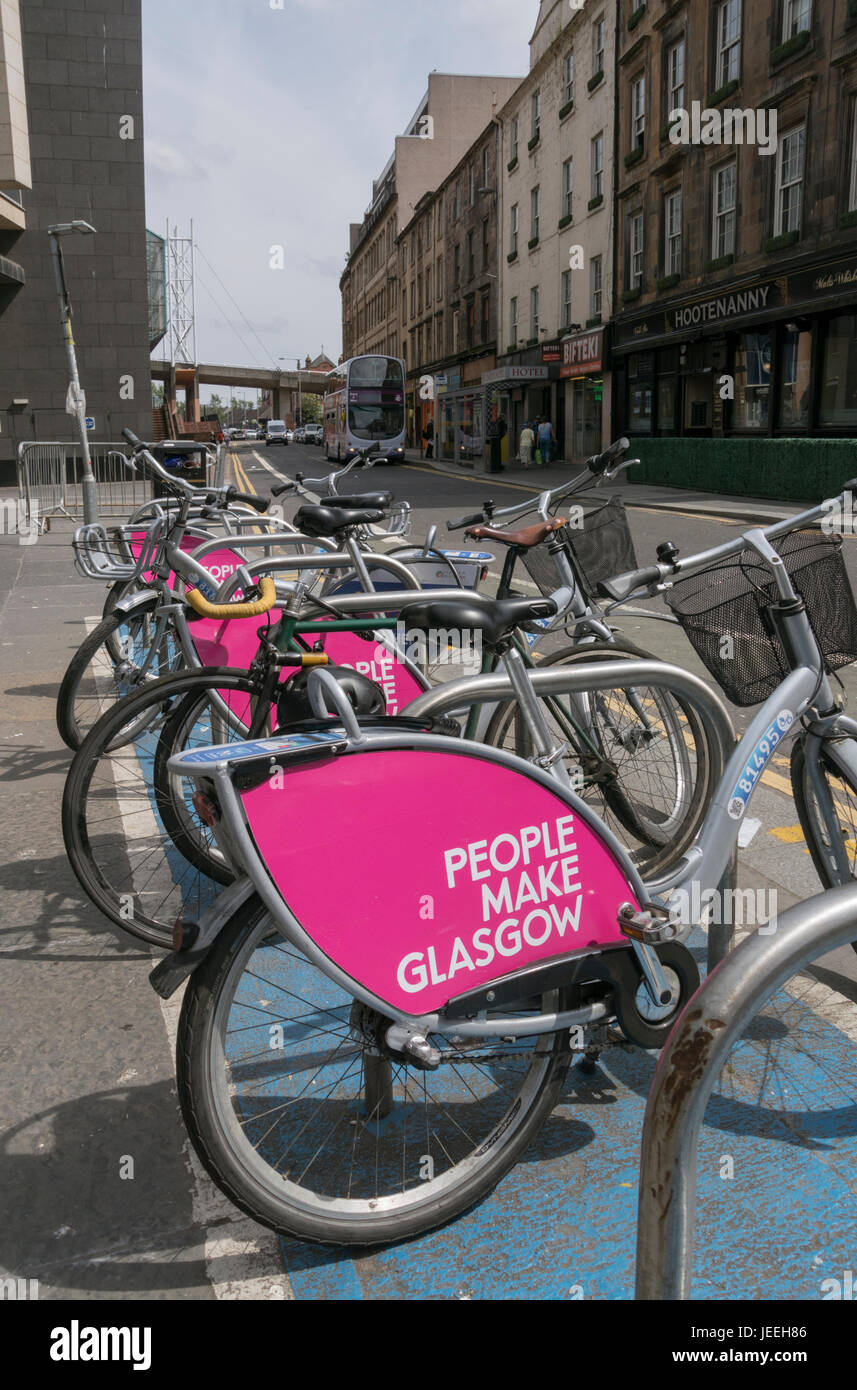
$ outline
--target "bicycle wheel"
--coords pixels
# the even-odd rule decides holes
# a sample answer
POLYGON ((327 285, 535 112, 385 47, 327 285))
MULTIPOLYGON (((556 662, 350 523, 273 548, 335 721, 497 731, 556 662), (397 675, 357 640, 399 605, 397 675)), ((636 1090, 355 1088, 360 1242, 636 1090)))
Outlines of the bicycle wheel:
MULTIPOLYGON (((276 932, 261 900, 255 895, 239 908, 187 985, 176 1044, 178 1090, 185 1122, 197 1153, 214 1181, 242 1211, 282 1234, 322 1243, 374 1244, 401 1239, 441 1225, 485 1196, 521 1155, 556 1102, 570 1058, 567 1033, 525 1039, 471 1049, 473 1060, 440 1037, 431 1040, 445 1055, 437 1070, 420 1071, 384 1048, 386 1021, 334 984, 276 932)), ((557 1008, 558 993, 544 999, 544 1007, 557 1008)))
MULTIPOLYGON (((680 697, 665 689, 638 687, 593 692, 580 696, 543 697, 542 702, 554 738, 568 745, 566 765, 582 796, 626 845, 636 866, 648 876, 668 871, 688 848, 701 824, 720 771, 721 758, 698 714, 680 697)), ((485 742, 494 747, 506 747, 526 758, 533 756, 532 738, 516 703, 510 700, 497 708, 486 733, 485 742)), ((546 657, 538 669, 622 659, 653 659, 632 644, 620 643, 568 648, 546 657)))
MULTIPOLYGON (((849 863, 848 875, 841 871, 831 847, 829 831, 822 816, 816 795, 810 784, 803 739, 799 738, 792 746, 790 768, 793 794, 800 823, 814 867, 823 886, 829 888, 853 881, 857 876, 857 783, 821 752, 821 769, 840 824, 843 847, 849 863)), ((857 940, 851 945, 857 953, 857 940)))
MULTIPOLYGON (((191 696, 197 716, 192 726, 185 723, 185 748, 247 738, 250 713, 259 695, 259 685, 245 672, 221 667, 187 672, 154 683, 108 710, 94 726, 72 761, 63 795, 62 823, 65 845, 72 868, 88 897, 110 920, 139 939, 170 948, 176 920, 197 920, 232 876, 213 844, 210 829, 198 818, 185 826, 187 839, 199 845, 208 842, 208 873, 186 858, 181 847, 172 842, 163 823, 164 792, 155 784, 154 771, 161 735, 173 711, 191 696)), ((173 736, 173 751, 180 751, 173 736)))
POLYGON ((76 751, 97 720, 114 701, 125 698, 145 683, 174 672, 184 666, 184 656, 172 625, 166 617, 158 618, 155 612, 160 600, 153 599, 148 607, 129 616, 115 612, 98 624, 84 640, 69 665, 61 683, 57 699, 57 728, 66 746, 76 751))

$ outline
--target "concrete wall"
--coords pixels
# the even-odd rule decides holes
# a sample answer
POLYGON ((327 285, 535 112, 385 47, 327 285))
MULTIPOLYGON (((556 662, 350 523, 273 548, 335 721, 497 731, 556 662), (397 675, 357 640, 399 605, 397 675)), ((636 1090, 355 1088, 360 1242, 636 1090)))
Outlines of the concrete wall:
POLYGON ((16 188, 29 187, 31 179, 28 126, 25 93, 23 51, 18 0, 0 0, 0 188, 16 188))
POLYGON ((6 253, 24 267, 28 281, 5 308, 0 305, 0 479, 9 482, 12 445, 7 407, 13 397, 27 397, 30 407, 14 422, 18 438, 72 438, 73 421, 64 411, 67 383, 64 347, 46 227, 53 223, 82 219, 97 227, 97 237, 67 237, 64 242, 81 379, 87 396, 87 409, 96 421, 95 439, 116 438, 125 424, 147 438, 151 431, 143 150, 141 0, 41 0, 22 0, 21 16, 32 166, 32 192, 24 195, 27 229, 6 253), (120 398, 120 377, 133 377, 135 400, 120 398), (132 117, 134 139, 120 138, 120 118, 132 117))

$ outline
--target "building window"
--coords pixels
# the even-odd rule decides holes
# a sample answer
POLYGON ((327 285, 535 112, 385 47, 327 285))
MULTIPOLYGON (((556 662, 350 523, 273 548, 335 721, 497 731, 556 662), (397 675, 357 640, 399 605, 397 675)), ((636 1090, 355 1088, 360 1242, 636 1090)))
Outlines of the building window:
POLYGON ((591 259, 590 266, 590 318, 600 317, 602 313, 603 285, 603 265, 602 258, 600 255, 591 259))
POLYGON ((857 315, 847 314, 831 319, 827 328, 822 371, 822 388, 819 421, 822 426, 844 428, 853 434, 857 426, 857 315))
POLYGON ((561 326, 565 329, 570 327, 572 320, 572 270, 567 270, 562 273, 561 290, 561 326))
POLYGON ((461 214, 461 183, 460 179, 456 181, 454 197, 454 216, 456 223, 460 220, 461 214))
POLYGON ((735 379, 735 397, 732 418, 733 429, 749 431, 767 432, 769 416, 771 385, 771 336, 766 333, 740 335, 736 351, 734 375, 735 379))
POLYGON ((437 208, 436 238, 439 242, 443 235, 443 223, 444 201, 443 197, 438 199, 437 208))
POLYGON ((574 54, 571 50, 563 59, 562 76, 562 105, 566 106, 572 104, 574 100, 574 54))
POLYGON ((851 121, 851 141, 850 166, 848 211, 857 211, 857 96, 852 100, 851 121))
POLYGON ((490 164, 489 149, 487 145, 483 148, 482 157, 482 189, 485 190, 490 187, 490 164))
POLYGON ((487 271, 489 263, 489 221, 487 217, 482 220, 482 269, 487 271))
POLYGON ((774 220, 774 235, 778 236, 801 231, 803 182, 805 153, 805 127, 800 127, 781 138, 777 158, 777 165, 774 220))
POLYGON ((539 287, 533 287, 530 292, 530 332, 529 336, 531 340, 537 339, 540 331, 539 316, 539 287))
POLYGON ((812 357, 812 333, 795 329, 787 330, 783 339, 780 402, 777 423, 778 428, 788 430, 795 428, 805 429, 809 427, 810 411, 810 381, 812 357))
POLYGON ((425 227, 425 246, 428 250, 432 245, 432 224, 433 220, 431 214, 429 214, 426 220, 425 227))
POLYGON ((453 313, 453 353, 459 353, 461 346, 461 335, 460 310, 456 309, 453 313))
POLYGON ((430 266, 425 273, 425 301, 427 306, 431 304, 432 300, 432 271, 430 266))
POLYGON ((469 172, 469 204, 471 207, 474 205, 476 196, 476 179, 475 168, 471 165, 469 172))
POLYGON ((518 341, 518 296, 510 298, 509 331, 509 342, 510 346, 516 346, 518 341))
POLYGON ((713 180, 712 258, 717 259, 728 256, 733 256, 735 252, 735 219, 736 207, 737 163, 734 161, 714 171, 713 180))
POLYGON ((631 149, 642 149, 645 142, 645 76, 641 75, 631 83, 631 149))
POLYGON ((536 187, 531 192, 531 228, 530 230, 531 240, 537 240, 539 236, 540 206, 540 188, 536 187))
POLYGON ((443 297, 443 262, 441 257, 438 257, 436 263, 436 272, 435 279, 437 298, 440 299, 443 297))
POLYGON ((568 218, 572 217, 573 195, 573 159, 569 158, 562 165, 562 218, 568 218))
POLYGON ((519 118, 515 117, 512 121, 511 126, 511 161, 517 160, 519 149, 519 118))
POLYGON ((604 189, 604 144, 603 131, 591 141, 591 195, 593 199, 603 197, 604 189))
POLYGON ((413 233, 410 238, 410 263, 413 267, 415 263, 416 243, 416 240, 413 233))
POLYGON ((481 302, 480 331, 480 340, 483 345, 488 341, 489 335, 489 296, 483 295, 481 302))
POLYGON ((461 268, 461 245, 457 243, 454 249, 453 284, 456 289, 460 286, 461 268))
POLYGON ((410 288, 410 317, 414 319, 416 312, 416 281, 411 281, 410 288))
POLYGON ((717 55, 716 84, 718 88, 730 82, 740 80, 742 0, 724 0, 717 7, 716 13, 717 55))
POLYGON ((641 288, 643 281, 644 259, 644 220, 642 212, 631 215, 629 222, 629 289, 641 288))
POLYGON ((467 303, 466 310, 466 314, 467 348, 473 348, 475 341, 475 302, 471 300, 467 303))
POLYGON ((519 217, 519 204, 512 205, 510 216, 510 254, 513 255, 517 254, 518 248, 519 217))
POLYGON ((467 235, 467 276, 468 280, 472 280, 475 274, 474 236, 474 232, 471 228, 467 235))
POLYGON ((665 197, 665 215, 664 219, 665 229, 664 263, 666 276, 681 275, 682 235, 682 192, 678 190, 665 197))
POLYGON ((812 5, 810 0, 784 0, 783 11, 783 24, 782 41, 786 42, 799 33, 810 30, 812 5))
POLYGON ((667 115, 669 116, 673 111, 685 109, 685 40, 683 39, 669 47, 667 54, 667 115))
POLYGON ((535 140, 540 135, 541 113, 541 97, 540 90, 537 89, 531 96, 531 139, 535 140))
POLYGON ((606 28, 604 16, 602 14, 593 24, 593 60, 592 71, 594 76, 604 71, 605 36, 606 28))

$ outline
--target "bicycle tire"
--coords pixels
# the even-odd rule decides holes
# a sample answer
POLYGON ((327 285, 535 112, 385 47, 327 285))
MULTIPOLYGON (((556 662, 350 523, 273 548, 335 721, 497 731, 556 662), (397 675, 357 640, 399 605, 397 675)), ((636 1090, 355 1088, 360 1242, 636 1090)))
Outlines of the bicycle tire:
MULTIPOLYGON (((265 1182, 262 1169, 271 1167, 251 1144, 252 1118, 230 1125, 224 1111, 227 1090, 251 1112, 254 1098, 242 1093, 243 1059, 228 1058, 228 1009, 255 948, 292 953, 302 969, 305 960, 269 926, 269 915, 255 894, 237 909, 188 983, 181 1010, 177 1042, 177 1087, 184 1120, 197 1155, 216 1184, 238 1208, 280 1234, 323 1244, 374 1245, 400 1240, 441 1226, 481 1200, 513 1166, 536 1135, 556 1102, 571 1059, 566 1031, 533 1040, 533 1062, 526 1072, 517 1098, 503 1114, 491 1120, 489 1132, 463 1163, 456 1163, 440 1179, 434 1176, 417 1186, 411 1178, 411 1194, 394 1211, 392 1197, 329 1197, 308 1192, 278 1165, 265 1182)), ((377 1154, 386 1132, 399 1150, 394 1116, 385 1119, 391 1088, 382 1081, 379 1094, 389 1097, 376 1120, 371 1109, 363 1130, 375 1123, 377 1192, 377 1154)), ((405 1116, 400 1122, 404 1156, 407 1108, 412 1099, 406 1084, 398 1089, 405 1116)), ((271 1096, 266 1093, 263 1143, 272 1143, 271 1096)), ((424 1127, 409 1158, 414 1165, 428 1156, 419 1152, 430 1142, 424 1127)), ((308 1104, 324 1103, 330 1087, 311 1088, 306 1082, 308 1104)), ((266 957, 263 987, 267 994, 275 992, 270 957, 266 957)), ((304 1072, 302 1053, 281 1068, 304 1072)), ((268 1007, 260 1027, 271 1028, 275 1016, 268 1007)), ((322 1014, 341 1026, 340 1014, 327 1007, 322 1014)), ((439 1074, 413 1071, 422 1085, 439 1074)), ((352 1147, 359 1142, 360 1119, 354 1119, 352 1147)), ((359 1096, 363 1096, 362 1048, 361 1057, 359 1096)), ((291 1074, 280 1076, 283 1086, 295 1080, 291 1074)), ((252 1076, 267 1064, 257 1059, 252 1076)), ((560 996, 557 991, 548 1000, 554 1008, 560 996)), ((299 1009, 309 1003, 302 991, 299 1009)), ((294 1117, 299 1124, 307 1105, 294 1117)), ((345 1039, 351 1036, 351 1012, 345 1039)), ((391 1065, 402 1074, 398 1058, 391 1065)), ((327 1027, 335 1038, 343 1035, 327 1027)), ((347 1191, 354 1192, 353 1176, 347 1191)))
MULTIPOLYGON (((857 784, 838 767, 826 758, 822 748, 821 765, 832 797, 841 817, 851 816, 851 824, 842 827, 846 844, 855 843, 851 873, 848 880, 835 869, 825 842, 826 830, 821 820, 809 783, 803 738, 798 738, 792 746, 790 764, 792 789, 799 820, 813 865, 824 888, 830 888, 857 879, 857 784), (843 800, 843 793, 830 783, 833 779, 846 789, 847 802, 843 800)), ((852 941, 852 949, 857 953, 857 941, 852 941)))
MULTIPOLYGON (((127 697, 134 689, 134 668, 140 669, 159 628, 150 629, 151 620, 160 600, 153 598, 150 603, 130 616, 114 613, 102 621, 87 635, 70 661, 58 691, 56 709, 57 729, 66 746, 76 752, 108 704, 127 697), (129 653, 128 642, 133 644, 129 653)), ((146 681, 156 678, 162 658, 171 674, 185 661, 175 635, 167 627, 159 639, 164 655, 156 654, 146 681)))
POLYGON ((75 755, 65 785, 62 802, 62 828, 66 851, 73 871, 89 899, 109 920, 140 940, 170 949, 176 919, 199 916, 223 885, 188 863, 163 830, 157 787, 144 771, 154 760, 162 726, 178 702, 189 693, 235 692, 242 702, 259 694, 259 685, 246 672, 228 667, 184 671, 156 682, 108 709, 94 726, 75 755), (136 742, 122 736, 126 727, 138 729, 136 742))
MULTIPOLYGON (((618 775, 602 784, 584 785, 583 798, 593 803, 597 811, 609 823, 620 838, 633 836, 639 843, 628 847, 635 865, 647 876, 659 875, 670 870, 681 858, 699 830, 721 771, 722 756, 698 714, 682 697, 668 691, 670 700, 675 703, 686 732, 684 739, 694 758, 693 783, 685 795, 683 813, 679 824, 671 828, 665 843, 655 843, 628 787, 618 775)), ((538 666, 539 671, 561 665, 574 665, 618 659, 657 660, 628 641, 565 648, 546 657, 538 666)), ((514 744, 519 756, 528 757, 532 754, 531 739, 515 701, 506 701, 495 710, 485 735, 485 742, 491 746, 502 746, 508 739, 510 721, 514 720, 514 744)), ((581 751, 578 746, 574 760, 580 766, 581 751)))

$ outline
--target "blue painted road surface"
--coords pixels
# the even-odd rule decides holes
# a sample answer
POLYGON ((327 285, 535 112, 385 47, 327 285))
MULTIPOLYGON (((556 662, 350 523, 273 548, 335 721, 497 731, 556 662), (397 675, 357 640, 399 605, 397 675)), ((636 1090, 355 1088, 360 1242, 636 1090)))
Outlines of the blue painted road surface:
MULTIPOLYGON (((693 1299, 823 1299, 857 1267, 857 1069, 854 1039, 810 1007, 805 996, 813 982, 800 978, 771 1001, 733 1053, 709 1105, 700 1146, 697 1243, 693 1299)), ((394 1246, 358 1254, 283 1240, 281 1246, 286 1269, 298 1299, 629 1299, 633 1297, 639 1145, 646 1099, 656 1062, 655 1055, 632 1048, 612 1047, 591 1077, 572 1067, 560 1103, 524 1159, 479 1206, 440 1231, 394 1246)))

